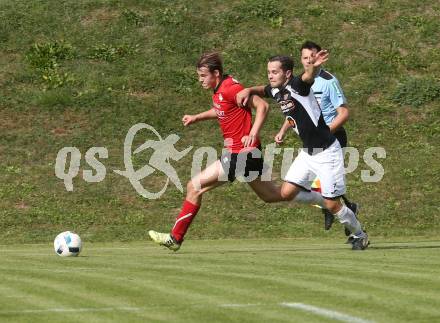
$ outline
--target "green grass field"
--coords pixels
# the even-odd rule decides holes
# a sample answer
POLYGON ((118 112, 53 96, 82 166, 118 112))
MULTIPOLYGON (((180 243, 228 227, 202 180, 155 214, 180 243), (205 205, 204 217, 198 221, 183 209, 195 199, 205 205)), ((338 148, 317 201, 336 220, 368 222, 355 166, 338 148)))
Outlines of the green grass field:
POLYGON ((262 240, 189 240, 179 252, 174 253, 147 242, 119 243, 86 243, 81 255, 76 258, 62 258, 57 256, 49 244, 0 246, 1 263, 0 268, 0 322, 150 322, 161 321, 186 322, 438 322, 440 318, 440 252, 440 241, 415 239, 407 240, 376 240, 366 252, 352 252, 340 241, 325 239, 292 239, 262 240))
MULTIPOLYGON (((132 321, 219 322, 321 322, 342 320, 356 322, 440 322, 440 262, 438 237, 440 230, 440 149, 440 2, 419 0, 286 1, 276 0, 123 0, 0 0, 0 244, 0 322, 128 322, 132 321), (196 114, 211 107, 210 91, 203 91, 197 82, 194 64, 202 52, 215 49, 223 54, 225 70, 246 85, 267 84, 266 60, 274 54, 289 54, 296 60, 295 74, 300 73, 299 48, 304 40, 314 40, 331 52, 326 68, 339 78, 348 101, 351 117, 346 126, 350 145, 360 150, 360 166, 347 176, 348 196, 361 205, 360 219, 374 242, 366 252, 353 252, 343 243, 342 229, 322 230, 322 215, 316 208, 269 205, 257 199, 247 185, 236 182, 205 194, 201 210, 189 230, 184 248, 175 254, 152 245, 147 236, 148 229, 168 231, 179 211, 184 194, 171 185, 160 199, 150 200, 140 197, 126 178, 112 172, 123 167, 123 142, 128 129, 136 123, 149 123, 164 137, 174 133, 181 137, 175 148, 212 146, 220 152, 223 141, 215 121, 184 128, 181 123, 183 114, 196 114), (54 172, 57 151, 70 145, 78 148, 82 154, 80 171, 73 181, 74 190, 69 192, 54 172), (83 254, 74 260, 56 257, 50 245, 56 234, 68 230, 77 231, 85 243, 83 254), (109 156, 102 161, 108 171, 101 183, 86 183, 81 174, 90 168, 83 159, 88 148, 96 146, 108 148, 109 156), (388 156, 378 160, 386 171, 380 183, 362 182, 361 170, 370 170, 361 157, 368 147, 384 147, 388 156)), ((283 120, 278 108, 272 109, 261 133, 263 147, 271 143, 283 120)), ((184 186, 190 176, 191 154, 172 164, 184 186)), ((142 185, 152 190, 162 187, 166 177, 158 171, 144 179, 142 185)), ((281 156, 275 157, 273 179, 280 182, 281 156)), ((298 137, 289 134, 284 147, 300 148, 298 137)), ((133 161, 137 169, 147 164, 149 151, 133 161)))
MULTIPOLYGON (((359 149, 361 160, 358 168, 347 176, 349 197, 362 205, 361 219, 373 237, 382 237, 436 235, 440 229, 439 187, 440 91, 440 34, 439 3, 420 0, 309 1, 249 0, 188 1, 138 0, 18 1, 0 0, 0 241, 7 243, 48 242, 58 233, 67 230, 76 230, 85 241, 132 240, 147 240, 146 228, 168 230, 180 208, 184 195, 171 185, 159 200, 147 200, 138 195, 126 178, 113 173, 113 169, 123 169, 123 142, 128 129, 136 123, 145 122, 156 128, 163 137, 174 133, 182 137, 176 146, 180 151, 191 145, 196 149, 208 145, 220 149, 223 142, 216 121, 200 123, 185 129, 181 124, 182 114, 195 114, 211 107, 210 92, 202 90, 197 82, 194 64, 203 51, 217 49, 222 53, 226 72, 231 73, 245 85, 267 84, 266 60, 276 53, 290 54, 296 61, 295 73, 300 73, 299 48, 304 39, 315 40, 330 51, 331 56, 326 68, 339 78, 348 100, 351 118, 347 125, 350 145, 359 149), (67 192, 62 181, 55 176, 54 165, 58 151, 65 146, 76 146, 83 155, 79 174, 73 181, 74 191, 67 192), (84 153, 94 145, 108 148, 109 158, 102 161, 107 169, 107 175, 101 183, 86 183, 82 177, 82 171, 91 169, 84 161, 84 153), (387 153, 386 159, 378 159, 386 172, 379 183, 361 182, 361 170, 371 170, 362 160, 366 148, 383 147, 387 153)), ((191 238, 248 238, 340 236, 340 232, 324 233, 321 220, 308 208, 288 209, 283 206, 266 206, 243 184, 235 183, 220 188, 204 197, 204 204, 189 234, 191 238)), ((271 143, 282 122, 281 113, 274 106, 261 134, 263 147, 271 143)), ((191 154, 176 162, 172 162, 183 184, 190 178, 191 154)), ((150 190, 159 188, 166 178, 158 171, 141 182, 150 190)), ((292 134, 286 138, 285 147, 300 148, 299 140, 292 134)), ((275 159, 273 179, 280 181, 281 155, 275 159)), ((135 163, 136 168, 145 165, 149 156, 147 150, 135 163)))

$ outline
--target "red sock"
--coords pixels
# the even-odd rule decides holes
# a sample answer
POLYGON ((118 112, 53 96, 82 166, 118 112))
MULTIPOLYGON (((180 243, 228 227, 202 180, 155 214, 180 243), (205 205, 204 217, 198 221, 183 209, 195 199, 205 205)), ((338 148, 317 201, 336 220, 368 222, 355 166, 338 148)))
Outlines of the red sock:
POLYGON ((200 207, 200 206, 194 204, 186 200, 185 200, 183 204, 182 209, 180 213, 176 219, 174 226, 171 231, 172 236, 179 242, 183 241, 183 238, 187 231, 192 221, 196 215, 200 207))

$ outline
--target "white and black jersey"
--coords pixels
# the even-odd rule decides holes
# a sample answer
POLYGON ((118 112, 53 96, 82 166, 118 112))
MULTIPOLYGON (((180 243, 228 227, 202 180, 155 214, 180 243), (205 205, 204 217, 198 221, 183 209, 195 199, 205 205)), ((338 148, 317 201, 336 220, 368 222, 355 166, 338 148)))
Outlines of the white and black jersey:
POLYGON ((290 79, 286 85, 280 88, 273 88, 269 85, 265 87, 265 96, 272 98, 279 104, 282 112, 300 137, 303 142, 303 146, 309 154, 313 154, 313 148, 323 150, 331 146, 336 139, 331 133, 329 128, 325 122, 320 108, 311 88, 312 84, 309 84, 303 81, 299 75, 290 79))

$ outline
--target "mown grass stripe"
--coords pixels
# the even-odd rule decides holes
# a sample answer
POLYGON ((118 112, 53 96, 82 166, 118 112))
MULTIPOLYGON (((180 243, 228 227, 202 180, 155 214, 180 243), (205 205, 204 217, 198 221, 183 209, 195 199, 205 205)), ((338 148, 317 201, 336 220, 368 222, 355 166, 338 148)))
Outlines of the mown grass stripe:
POLYGON ((11 311, 0 311, 0 315, 3 314, 35 314, 52 312, 55 313, 66 313, 89 312, 96 312, 119 311, 138 311, 142 309, 134 307, 105 307, 103 308, 59 308, 37 309, 29 310, 23 309, 25 310, 11 311))
MULTIPOLYGON (((287 322, 291 321, 316 322, 325 318, 303 311, 296 311, 277 305, 282 302, 309 304, 353 316, 370 320, 393 322, 410 318, 427 319, 440 314, 435 293, 436 280, 430 280, 423 261, 429 264, 438 262, 434 254, 428 257, 429 250, 422 249, 405 250, 403 259, 400 251, 390 250, 381 251, 380 256, 375 252, 354 253, 345 249, 330 251, 335 245, 339 249, 339 242, 335 242, 327 249, 296 252, 256 252, 258 244, 266 249, 281 250, 285 241, 265 241, 260 242, 240 240, 235 242, 243 253, 228 253, 233 249, 233 241, 222 242, 191 241, 185 253, 171 253, 160 248, 143 248, 138 243, 134 249, 115 250, 107 249, 101 254, 98 243, 95 250, 84 249, 83 256, 76 258, 59 258, 49 248, 46 256, 30 257, 17 254, 4 254, 0 274, 3 278, 0 295, 27 296, 14 298, 0 297, 1 310, 17 311, 22 309, 37 310, 59 308, 113 308, 124 307, 149 309, 130 312, 114 311, 90 312, 79 312, 73 316, 88 321, 109 321, 117 319, 128 321, 149 320, 153 321, 174 320, 185 322, 209 321, 216 317, 219 322, 242 321, 268 321, 287 322), (261 304, 261 306, 222 307, 221 304, 261 304), (217 249, 223 252, 197 253, 208 247, 217 249), (423 275, 406 277, 402 272, 423 275), (411 265, 408 269, 403 266, 409 259, 411 265), (393 275, 392 270, 401 273, 393 275)), ((48 322, 67 318, 72 313, 50 313, 27 314, 35 322, 48 322)), ((2 314, 2 319, 9 320, 15 314, 2 314)), ((307 242, 301 241, 299 248, 307 242)))

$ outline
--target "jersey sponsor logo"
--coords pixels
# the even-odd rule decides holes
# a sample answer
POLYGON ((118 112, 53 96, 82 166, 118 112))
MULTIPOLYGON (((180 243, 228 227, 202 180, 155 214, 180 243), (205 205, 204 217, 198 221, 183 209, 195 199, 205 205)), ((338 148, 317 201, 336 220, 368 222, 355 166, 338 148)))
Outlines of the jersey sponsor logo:
POLYGON ((280 107, 283 113, 287 113, 293 110, 295 107, 294 101, 290 100, 281 100, 283 101, 279 101, 280 107))
POLYGON ((218 118, 221 119, 225 117, 225 111, 222 110, 222 108, 221 104, 217 103, 213 101, 213 106, 218 118))
POLYGON ((291 111, 295 108, 295 104, 292 98, 289 94, 290 93, 284 93, 281 99, 281 94, 277 100, 283 113, 287 113, 291 111))

